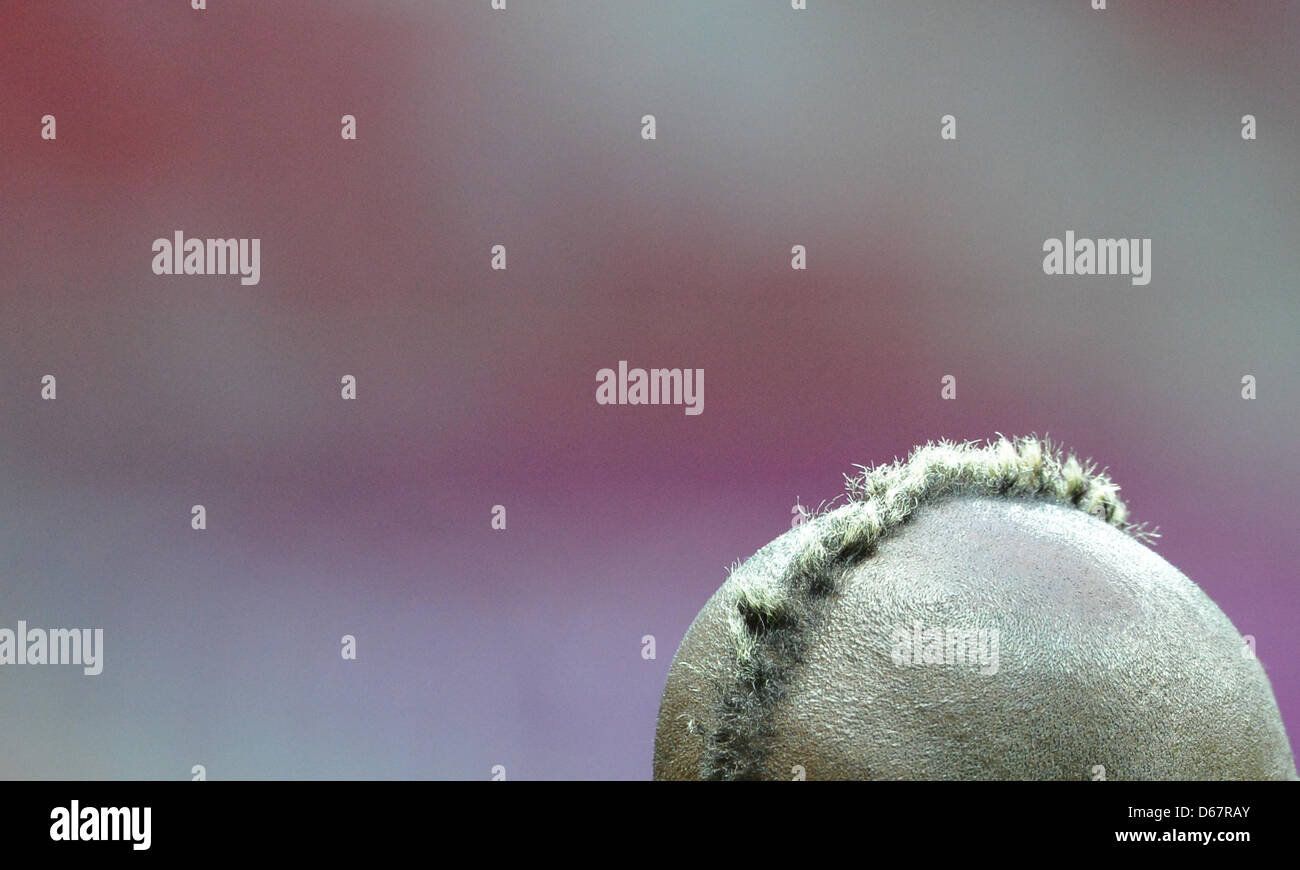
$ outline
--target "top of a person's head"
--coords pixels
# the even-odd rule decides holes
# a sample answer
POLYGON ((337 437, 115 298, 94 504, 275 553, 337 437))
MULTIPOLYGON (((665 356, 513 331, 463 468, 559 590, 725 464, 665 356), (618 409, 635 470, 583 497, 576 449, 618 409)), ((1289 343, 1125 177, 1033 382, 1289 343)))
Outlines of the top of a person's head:
POLYGON ((655 755, 656 778, 745 779, 787 777, 797 766, 811 778, 1087 778, 1101 768, 1112 778, 1294 778, 1294 763, 1266 677, 1222 612, 1193 583, 1145 545, 1155 535, 1128 521, 1128 510, 1107 473, 1034 437, 983 444, 940 442, 915 449, 908 459, 848 477, 844 504, 818 513, 739 564, 697 617, 674 659, 661 708, 655 755))

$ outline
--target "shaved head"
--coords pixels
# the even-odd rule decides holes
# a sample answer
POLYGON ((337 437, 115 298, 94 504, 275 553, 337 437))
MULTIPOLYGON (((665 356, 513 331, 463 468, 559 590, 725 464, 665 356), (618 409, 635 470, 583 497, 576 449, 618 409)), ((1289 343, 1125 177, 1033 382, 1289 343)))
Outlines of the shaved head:
POLYGON ((928 444, 905 461, 849 479, 849 502, 785 533, 737 568, 701 610, 674 657, 661 703, 653 769, 658 779, 1091 779, 1295 779, 1294 761, 1266 675, 1228 619, 1195 584, 1144 544, 1145 531, 1130 525, 1116 486, 1104 474, 1034 438, 983 445, 928 444))

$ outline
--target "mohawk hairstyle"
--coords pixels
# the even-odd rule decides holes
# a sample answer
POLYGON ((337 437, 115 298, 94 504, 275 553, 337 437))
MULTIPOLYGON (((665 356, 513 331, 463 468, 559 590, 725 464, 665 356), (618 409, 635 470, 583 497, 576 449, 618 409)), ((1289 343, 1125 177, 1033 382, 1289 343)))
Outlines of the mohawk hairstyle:
POLYGON ((781 573, 744 569, 771 565, 772 555, 766 548, 731 573, 736 582, 736 605, 729 615, 728 635, 733 657, 732 682, 720 687, 714 729, 708 738, 700 772, 704 779, 753 779, 761 775, 772 707, 787 692, 793 670, 804 661, 810 629, 824 618, 826 599, 840 587, 846 571, 875 554, 877 545, 925 506, 962 495, 1045 501, 1079 509, 1148 543, 1159 534, 1128 522, 1128 509, 1119 496, 1119 486, 1092 462, 1063 452, 1046 437, 1027 436, 1011 440, 999 434, 996 441, 959 443, 943 440, 915 448, 907 459, 846 476, 845 505, 829 510, 819 510, 794 533, 793 554, 781 573))

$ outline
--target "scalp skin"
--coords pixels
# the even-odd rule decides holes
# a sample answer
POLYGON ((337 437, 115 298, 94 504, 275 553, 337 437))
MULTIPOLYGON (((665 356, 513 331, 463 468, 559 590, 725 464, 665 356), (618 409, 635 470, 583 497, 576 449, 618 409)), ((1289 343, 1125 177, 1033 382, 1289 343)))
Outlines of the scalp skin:
MULTIPOLYGON (((1243 639, 1216 605, 1183 574, 1136 539, 1082 511, 1045 502, 969 496, 923 506, 879 545, 877 553, 852 567, 822 606, 822 619, 809 623, 801 661, 766 717, 760 777, 789 780, 795 764, 804 767, 808 779, 1092 779, 1099 764, 1108 779, 1296 779, 1294 760, 1269 683, 1258 660, 1243 654, 1243 639), (996 674, 954 664, 898 665, 892 656, 896 630, 919 622, 927 627, 998 630, 1000 649, 996 674)), ((734 649, 726 625, 737 603, 737 588, 749 572, 784 573, 802 531, 795 529, 763 548, 721 587, 698 614, 673 660, 661 704, 654 757, 656 779, 695 779, 707 772, 708 739, 717 726, 718 692, 734 674, 734 649)))

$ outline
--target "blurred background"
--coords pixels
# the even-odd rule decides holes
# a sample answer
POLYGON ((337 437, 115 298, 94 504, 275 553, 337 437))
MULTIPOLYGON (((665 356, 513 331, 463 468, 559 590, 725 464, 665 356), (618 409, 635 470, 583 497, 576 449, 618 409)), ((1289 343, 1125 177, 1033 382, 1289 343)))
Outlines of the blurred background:
POLYGON ((829 2, 603 2, 363 2, 151 2, 0 4, 0 627, 103 627, 104 673, 57 667, 0 668, 0 777, 182 779, 202 763, 209 778, 381 778, 539 778, 648 779, 659 695, 676 644, 729 565, 789 528, 792 506, 832 499, 855 464, 888 462, 924 440, 1043 432, 1110 467, 1136 518, 1160 526, 1159 552, 1200 585, 1256 644, 1294 741, 1300 722, 1296 342, 1300 264, 1300 7, 1293 3, 1090 3, 829 2), (1072 229, 1081 237, 1151 237, 1152 281, 1044 276, 1042 242, 1072 229), (261 279, 153 276, 151 243, 179 229, 188 236, 261 238, 261 279), (705 408, 597 406, 595 373, 622 360, 632 366, 704 368, 705 408), (58 400, 40 400, 41 375, 57 375, 58 400), (357 116, 357 141, 340 139, 341 115, 357 116), (808 271, 790 269, 792 245, 807 246, 808 271), (190 530, 192 504, 207 507, 207 531, 190 530), (57 116, 57 141, 39 138, 42 115, 57 116), (340 400, 342 375, 357 377, 358 400, 340 400), (496 243, 508 247, 508 270, 488 268, 496 243), (957 117, 957 141, 939 138, 943 114, 957 117), (342 635, 357 637, 357 661, 340 659, 342 635), (656 115, 657 140, 640 138, 642 115, 656 115), (1240 137, 1246 113, 1258 117, 1258 141, 1240 137), (957 401, 939 399, 945 374, 957 378, 957 401), (489 527, 495 504, 507 507, 507 530, 489 527), (1258 400, 1241 399, 1245 374, 1258 379, 1258 400), (655 636, 657 658, 642 659, 643 636, 655 636))

